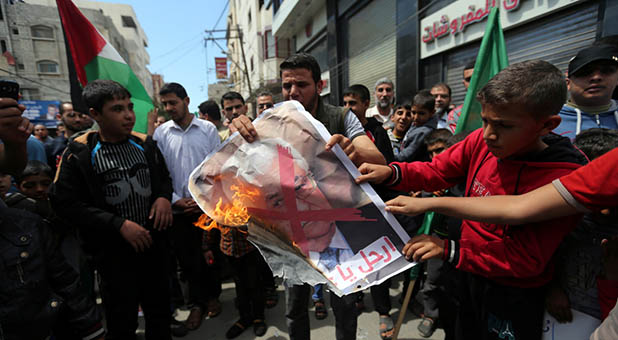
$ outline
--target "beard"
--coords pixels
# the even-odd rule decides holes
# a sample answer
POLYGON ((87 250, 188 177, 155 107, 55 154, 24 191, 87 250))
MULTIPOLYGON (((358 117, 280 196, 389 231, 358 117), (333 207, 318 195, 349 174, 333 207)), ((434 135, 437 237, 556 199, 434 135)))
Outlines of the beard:
POLYGON ((378 106, 381 108, 386 108, 390 106, 391 104, 391 100, 389 99, 380 99, 382 100, 378 100, 378 106))

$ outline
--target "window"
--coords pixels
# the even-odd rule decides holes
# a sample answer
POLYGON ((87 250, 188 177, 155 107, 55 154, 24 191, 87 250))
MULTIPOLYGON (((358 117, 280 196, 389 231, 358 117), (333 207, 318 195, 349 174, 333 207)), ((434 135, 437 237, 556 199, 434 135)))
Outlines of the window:
POLYGON ((250 59, 250 69, 252 72, 254 68, 253 55, 250 59))
POLYGON ((14 35, 18 35, 19 34, 19 30, 16 28, 12 28, 12 32, 14 35))
POLYGON ((121 16, 122 22, 123 27, 127 27, 136 28, 136 24, 132 17, 130 16, 121 16))
POLYGON ((18 66, 17 64, 19 70, 24 70, 25 68, 24 64, 19 63, 18 66))
POLYGON ((38 89, 28 88, 22 88, 20 91, 24 100, 40 100, 40 94, 38 89))
POLYGON ((259 9, 261 10, 264 4, 264 0, 259 0, 258 3, 259 9))
POLYGON ((276 44, 271 30, 267 30, 265 33, 264 38, 264 53, 265 53, 264 57, 265 59, 274 58, 276 55, 276 44))
POLYGON ((45 26, 38 25, 36 26, 31 27, 31 34, 33 38, 54 39, 54 33, 52 28, 45 26))
POLYGON ((47 61, 41 61, 37 62, 37 68, 38 72, 43 73, 55 73, 55 74, 59 73, 58 63, 57 63, 53 61, 45 60, 47 61))
POLYGON ((252 18, 251 13, 251 9, 249 9, 248 16, 248 25, 251 25, 252 18))
POLYGON ((5 40, 0 40, 1 52, 3 53, 7 51, 7 47, 6 42, 5 40))

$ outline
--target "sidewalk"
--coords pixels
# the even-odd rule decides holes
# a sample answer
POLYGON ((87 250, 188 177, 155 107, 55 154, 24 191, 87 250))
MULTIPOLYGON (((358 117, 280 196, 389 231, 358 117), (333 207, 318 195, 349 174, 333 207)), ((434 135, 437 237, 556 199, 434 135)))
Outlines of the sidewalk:
MULTIPOLYGON (((223 290, 220 299, 224 309, 221 314, 215 318, 205 320, 199 329, 190 333, 182 339, 190 340, 225 339, 225 334, 228 328, 239 318, 233 304, 235 293, 233 282, 228 281, 223 284, 223 290)), ((279 302, 275 308, 266 310, 267 333, 261 337, 255 337, 252 327, 248 329, 236 339, 241 340, 257 339, 278 340, 289 339, 285 322, 285 310, 284 291, 282 285, 279 285, 279 302)), ((366 306, 365 312, 360 315, 358 321, 357 340, 381 340, 378 330, 378 314, 374 311, 371 296, 367 290, 364 301, 366 306)), ((334 318, 327 298, 329 294, 325 294, 327 299, 326 305, 329 309, 328 318, 319 321, 315 319, 313 308, 310 309, 311 338, 318 340, 335 339, 334 318)), ((439 340, 444 339, 444 332, 439 328, 430 339, 421 337, 416 328, 421 319, 407 311, 399 336, 400 340, 432 339, 439 340)), ((398 278, 394 280, 390 291, 393 308, 391 314, 395 323, 398 315, 400 305, 397 301, 402 289, 402 280, 398 278)), ((180 311, 176 318, 183 321, 188 315, 188 311, 180 311)))

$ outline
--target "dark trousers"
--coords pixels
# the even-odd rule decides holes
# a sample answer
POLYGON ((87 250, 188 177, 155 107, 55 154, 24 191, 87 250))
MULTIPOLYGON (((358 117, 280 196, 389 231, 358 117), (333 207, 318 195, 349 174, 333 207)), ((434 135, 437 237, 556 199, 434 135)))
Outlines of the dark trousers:
MULTIPOLYGON (((295 285, 290 287, 286 287, 286 320, 290 340, 310 340, 310 326, 308 308, 308 304, 311 293, 311 285, 303 284, 305 285, 295 285)), ((356 340, 357 321, 358 313, 355 306, 356 298, 356 294, 350 294, 342 297, 338 297, 332 292, 330 297, 332 310, 335 317, 336 335, 336 340, 356 340)))
POLYGON ((378 285, 370 286, 370 290, 374 305, 375 310, 381 315, 390 315, 391 305, 390 294, 389 290, 391 286, 391 281, 392 280, 388 279, 378 285))
POLYGON ((275 279, 271 269, 261 255, 260 256, 261 259, 260 264, 260 275, 262 279, 264 289, 272 289, 276 288, 275 279))
POLYGON ((504 286, 482 277, 469 273, 461 272, 461 285, 459 292, 460 306, 457 316, 457 322, 456 339, 507 340, 540 340, 542 336, 542 331, 544 308, 544 288, 523 288, 504 286))
POLYGON ((240 257, 226 256, 230 265, 232 266, 237 298, 239 312, 241 321, 246 324, 250 324, 254 320, 259 319, 264 320, 265 299, 264 292, 264 286, 261 278, 262 262, 264 261, 259 251, 255 250, 240 257))
POLYGON ((441 259, 435 258, 437 259, 430 259, 426 261, 426 272, 427 274, 421 290, 421 296, 423 303, 424 311, 424 315, 436 321, 440 315, 440 311, 439 306, 442 299, 443 291, 441 284, 440 272, 444 261, 441 259))
POLYGON ((200 215, 193 215, 175 214, 173 225, 170 231, 170 236, 173 248, 182 272, 187 281, 189 290, 189 295, 188 300, 189 304, 198 306, 205 309, 211 299, 218 298, 221 292, 221 282, 215 267, 209 267, 205 262, 201 246, 202 242, 203 230, 193 225, 200 215))
POLYGON ((154 242, 150 248, 141 253, 136 253, 130 245, 124 240, 119 240, 114 247, 108 247, 97 266, 101 275, 101 289, 105 313, 107 330, 106 339, 135 339, 135 334, 138 324, 138 304, 143 310, 145 322, 145 335, 147 340, 161 339, 166 340, 171 340, 170 328, 171 316, 168 277, 168 250, 167 241, 160 232, 152 232, 154 242))

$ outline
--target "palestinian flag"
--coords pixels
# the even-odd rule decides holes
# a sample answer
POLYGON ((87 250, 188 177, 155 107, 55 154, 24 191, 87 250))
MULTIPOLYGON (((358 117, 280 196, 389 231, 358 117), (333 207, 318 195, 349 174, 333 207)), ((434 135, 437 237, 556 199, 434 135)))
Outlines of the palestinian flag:
POLYGON ((147 133, 147 114, 153 107, 152 101, 148 94, 139 80, 128 65, 115 49, 70 0, 56 0, 63 28, 68 56, 71 85, 71 93, 72 101, 76 110, 86 112, 81 97, 81 90, 89 81, 100 79, 108 79, 113 80, 121 84, 131 93, 136 115, 135 132, 147 133))

